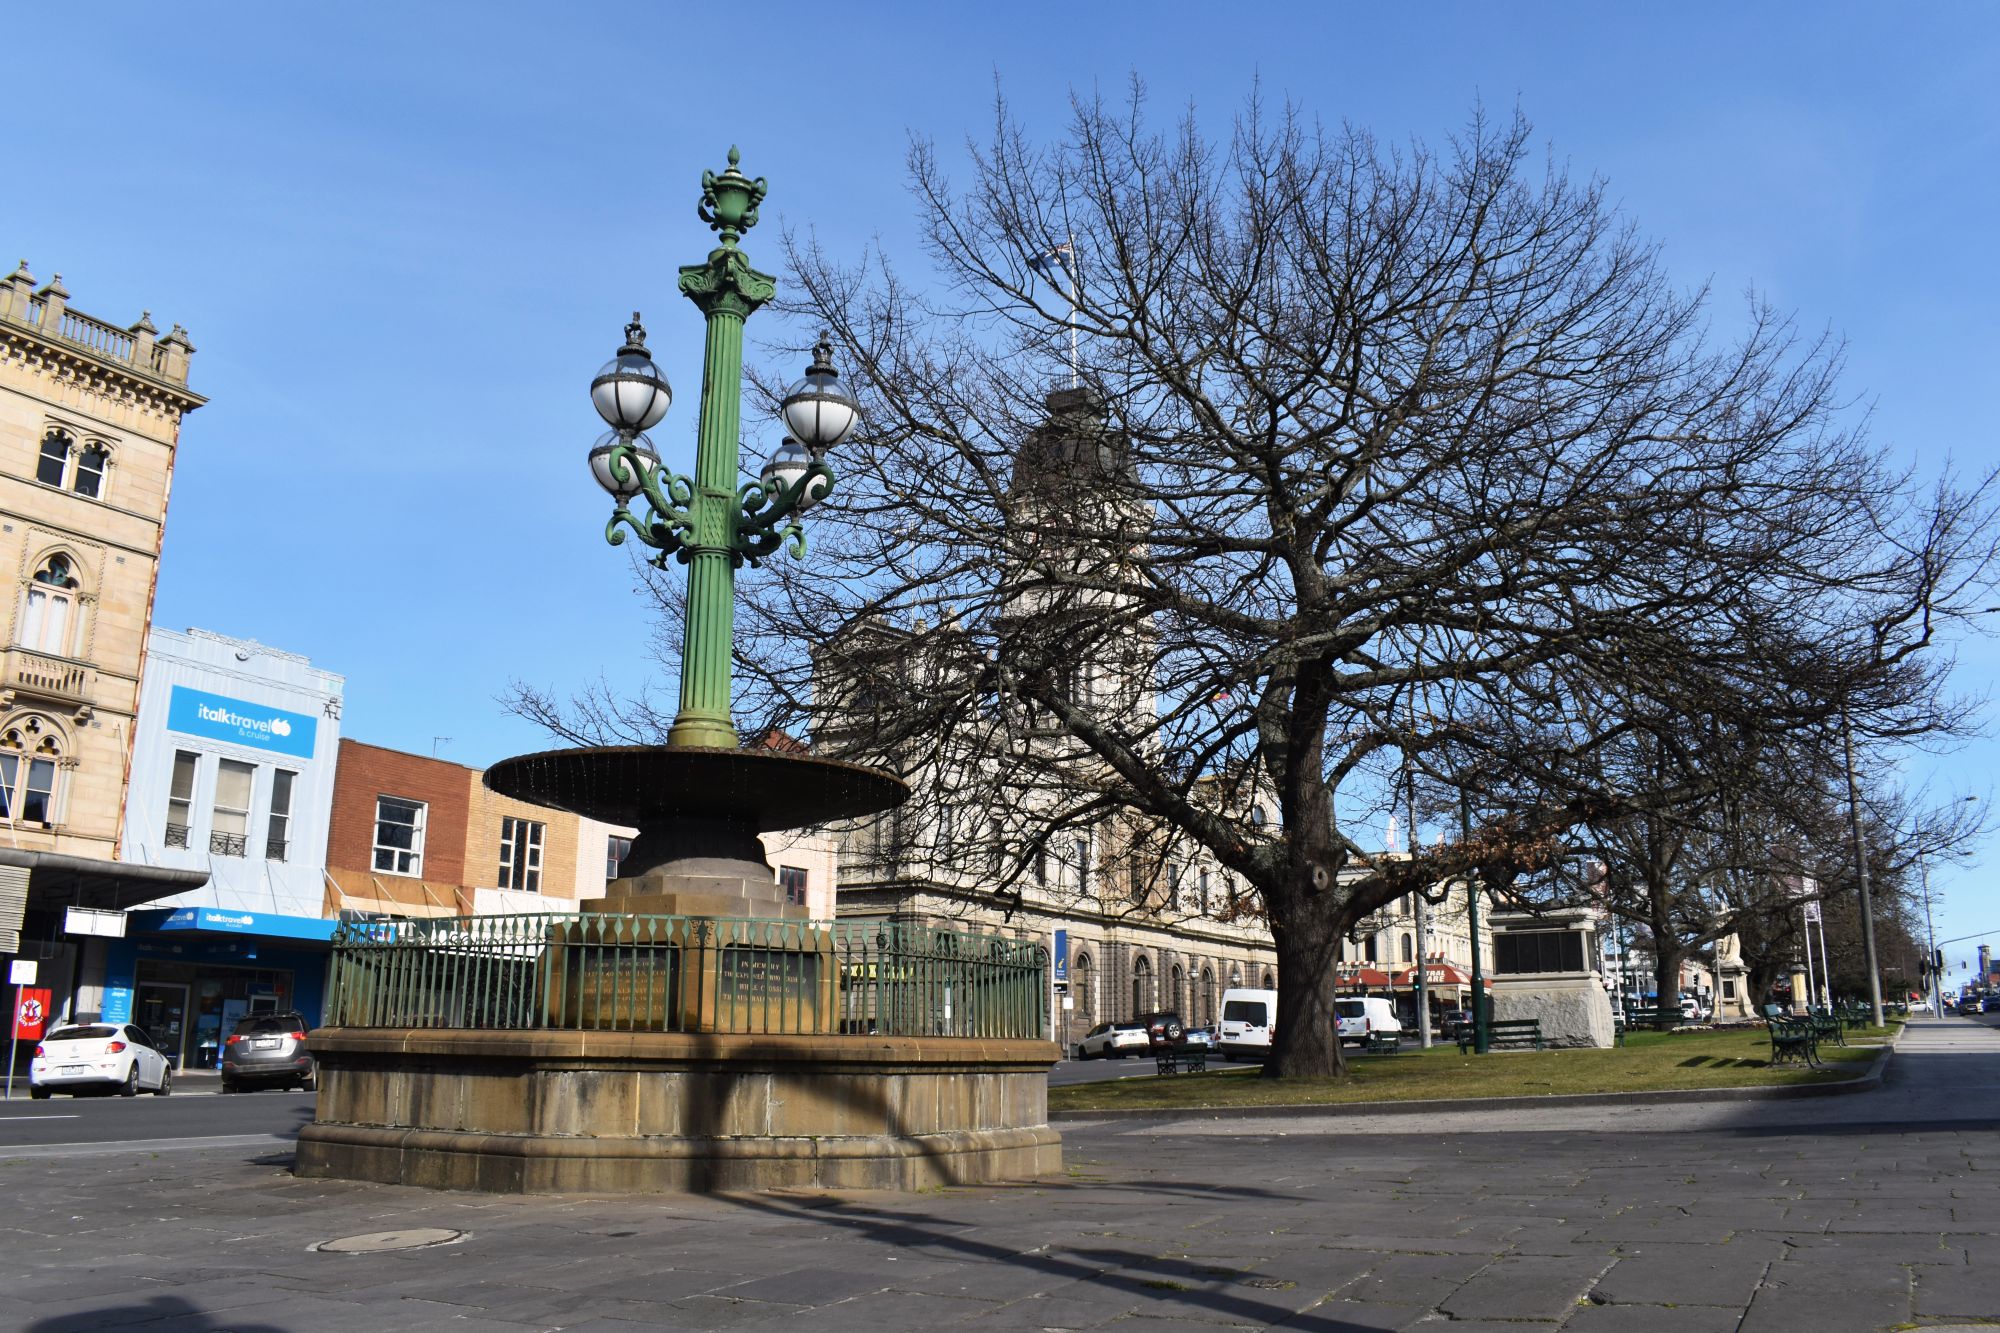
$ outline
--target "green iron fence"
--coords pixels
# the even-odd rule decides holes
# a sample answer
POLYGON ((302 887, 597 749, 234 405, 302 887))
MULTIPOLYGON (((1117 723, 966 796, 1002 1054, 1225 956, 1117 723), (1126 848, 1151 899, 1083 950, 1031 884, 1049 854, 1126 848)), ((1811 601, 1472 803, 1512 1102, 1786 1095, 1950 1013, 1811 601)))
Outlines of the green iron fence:
POLYGON ((995 936, 890 923, 578 914, 533 914, 345 924, 335 932, 326 1022, 340 1027, 398 1027, 1040 1038, 1048 1034, 1048 952, 1041 944, 995 936))

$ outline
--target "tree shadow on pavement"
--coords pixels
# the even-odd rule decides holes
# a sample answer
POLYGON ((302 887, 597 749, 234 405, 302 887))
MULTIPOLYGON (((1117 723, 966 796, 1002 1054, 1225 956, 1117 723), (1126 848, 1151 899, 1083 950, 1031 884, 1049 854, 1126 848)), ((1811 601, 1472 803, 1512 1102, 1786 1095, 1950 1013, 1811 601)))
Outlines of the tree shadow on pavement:
POLYGON ((137 1303, 105 1306, 95 1310, 75 1312, 44 1318, 26 1326, 23 1333, 96 1333, 101 1330, 129 1327, 151 1327, 163 1321, 172 1320, 175 1333, 300 1333, 296 1329, 260 1322, 246 1322, 230 1311, 208 1312, 177 1296, 161 1295, 137 1303))
MULTIPOLYGON (((1317 1311, 1318 1299, 1305 1309, 1230 1289, 1232 1285, 1258 1276, 1248 1269, 1219 1276, 1215 1265, 1114 1248, 1097 1248, 1056 1253, 1017 1250, 964 1234, 976 1224, 839 1198, 721 1195, 729 1205, 777 1219, 831 1225, 874 1242, 903 1249, 920 1248, 933 1256, 1003 1266, 1023 1273, 1023 1298, 1032 1292, 1025 1280, 1030 1275, 1046 1280, 1090 1282, 1097 1290, 1122 1293, 1136 1301, 1155 1302, 1170 1294, 1177 1304, 1226 1318, 1227 1323, 1280 1327, 1305 1333, 1380 1333, 1380 1325, 1354 1323, 1317 1311)), ((1256 1188, 1200 1185, 1163 1186, 1151 1183, 1141 1186, 1090 1186, 1091 1191, 1107 1189, 1138 1192, 1296 1200, 1280 1193, 1256 1188)))

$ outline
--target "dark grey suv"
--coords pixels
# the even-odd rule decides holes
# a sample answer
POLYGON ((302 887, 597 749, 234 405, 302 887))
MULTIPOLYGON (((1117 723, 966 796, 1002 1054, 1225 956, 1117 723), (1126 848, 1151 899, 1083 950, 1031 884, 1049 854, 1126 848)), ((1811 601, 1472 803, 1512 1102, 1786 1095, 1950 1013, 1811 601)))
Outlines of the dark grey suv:
POLYGON ((307 1024, 300 1012, 251 1015, 241 1020, 223 1046, 221 1070, 221 1091, 232 1094, 254 1085, 294 1086, 310 1091, 316 1087, 316 1065, 306 1049, 307 1024))

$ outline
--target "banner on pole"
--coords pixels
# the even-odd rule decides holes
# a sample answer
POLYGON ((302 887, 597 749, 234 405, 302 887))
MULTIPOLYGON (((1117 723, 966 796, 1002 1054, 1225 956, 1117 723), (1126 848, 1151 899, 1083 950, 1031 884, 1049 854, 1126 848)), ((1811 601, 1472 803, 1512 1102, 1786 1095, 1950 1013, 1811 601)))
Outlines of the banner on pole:
POLYGON ((42 988, 20 990, 16 1014, 15 1036, 17 1040, 40 1040, 45 1033, 52 996, 50 990, 42 988))
POLYGON ((1822 903, 1818 900, 1810 900, 1803 903, 1804 921, 1809 924, 1822 922, 1822 903))

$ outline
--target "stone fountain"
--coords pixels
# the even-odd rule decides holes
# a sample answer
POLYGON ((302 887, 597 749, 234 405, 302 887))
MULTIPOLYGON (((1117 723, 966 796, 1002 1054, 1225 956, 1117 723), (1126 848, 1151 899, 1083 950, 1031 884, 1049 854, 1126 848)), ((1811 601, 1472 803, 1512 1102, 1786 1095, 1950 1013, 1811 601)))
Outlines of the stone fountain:
POLYGON ((591 452, 592 471, 616 501, 606 539, 618 546, 630 535, 690 568, 680 710, 665 746, 579 748, 519 756, 490 768, 485 782, 500 794, 639 830, 619 878, 587 913, 344 927, 337 937, 328 1021, 310 1043, 320 1063, 317 1115, 299 1136, 299 1174, 503 1192, 630 1192, 795 1187, 903 1189, 1042 1177, 1060 1170, 1060 1138, 1046 1123, 1046 1071, 1060 1053, 1047 1038, 1046 952, 1031 943, 861 922, 813 922, 781 896, 758 834, 862 818, 902 804, 908 788, 881 770, 806 754, 740 747, 729 713, 735 569, 785 549, 804 557, 803 513, 834 486, 824 455, 853 429, 859 410, 838 382, 825 341, 781 407, 789 438, 755 482, 738 485, 742 322, 776 290, 737 245, 754 221, 766 184, 741 174, 735 149, 724 174, 704 173, 700 215, 721 237, 705 263, 683 267, 679 284, 709 322, 694 478, 670 474, 644 433, 664 418, 671 396, 635 314, 619 353, 592 385, 593 400, 613 429, 591 452))

